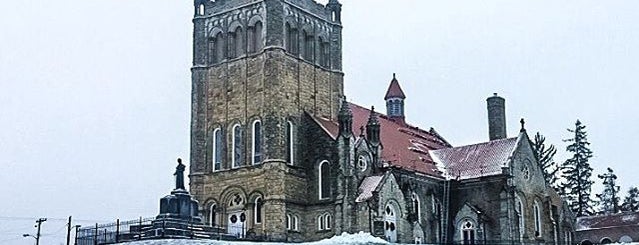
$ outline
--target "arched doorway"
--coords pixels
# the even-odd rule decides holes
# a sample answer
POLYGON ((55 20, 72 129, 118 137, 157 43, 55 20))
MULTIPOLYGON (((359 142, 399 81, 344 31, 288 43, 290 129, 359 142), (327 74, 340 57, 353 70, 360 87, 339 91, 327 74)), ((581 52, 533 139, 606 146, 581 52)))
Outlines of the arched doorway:
POLYGON ((229 202, 228 206, 227 225, 227 233, 238 238, 244 238, 247 229, 246 224, 246 211, 244 208, 245 201, 243 197, 236 193, 229 202))
POLYGON ((387 205, 384 212, 384 216, 385 230, 384 234, 388 242, 396 242, 397 238, 397 226, 396 213, 395 209, 391 204, 387 205))

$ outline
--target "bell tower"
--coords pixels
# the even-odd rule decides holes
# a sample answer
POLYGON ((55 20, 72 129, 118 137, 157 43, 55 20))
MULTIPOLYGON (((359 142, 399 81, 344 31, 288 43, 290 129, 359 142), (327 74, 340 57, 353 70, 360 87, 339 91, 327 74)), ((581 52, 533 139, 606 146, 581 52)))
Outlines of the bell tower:
POLYGON ((259 211, 261 216, 246 214, 242 216, 254 219, 246 224, 260 224, 252 230, 277 236, 278 232, 286 232, 286 227, 281 218, 289 202, 302 203, 306 197, 283 193, 285 189, 292 189, 290 181, 285 181, 290 168, 304 168, 301 158, 303 150, 298 142, 300 127, 304 113, 333 120, 337 120, 343 92, 341 4, 336 0, 331 0, 326 6, 311 0, 194 0, 193 35, 192 96, 190 183, 191 191, 200 204, 202 214, 208 222, 223 225, 230 222, 224 215, 217 215, 223 209, 225 213, 248 212, 260 202, 260 207, 273 210, 259 211), (243 204, 243 209, 229 210, 226 201, 231 195, 235 204, 243 204), (242 190, 231 193, 232 186, 242 190), (249 193, 260 193, 257 198, 249 193))

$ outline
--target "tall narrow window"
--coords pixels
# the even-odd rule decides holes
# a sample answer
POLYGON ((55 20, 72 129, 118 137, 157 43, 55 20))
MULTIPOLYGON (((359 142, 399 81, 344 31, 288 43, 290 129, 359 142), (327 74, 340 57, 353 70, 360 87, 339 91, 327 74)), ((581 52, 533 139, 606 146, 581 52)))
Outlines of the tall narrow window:
POLYGON ((303 54, 304 59, 309 60, 309 61, 313 60, 314 50, 314 37, 312 34, 306 33, 304 30, 303 35, 304 39, 303 54))
POLYGON ((290 166, 294 164, 294 150, 293 131, 293 125, 291 121, 287 121, 286 135, 287 147, 287 156, 286 154, 287 159, 286 159, 290 166))
POLYGON ((417 221, 417 222, 421 223, 421 217, 420 202, 419 198, 414 192, 412 195, 412 202, 413 209, 415 213, 417 221))
POLYGON ((223 34, 221 32, 217 34, 214 39, 214 44, 215 50, 214 63, 218 63, 222 61, 224 59, 225 55, 225 50, 223 34))
POLYGON ((320 37, 319 40, 319 62, 321 66, 325 67, 329 67, 329 52, 328 48, 329 48, 328 42, 327 42, 320 37))
POLYGON ((330 230, 332 225, 332 216, 329 214, 325 214, 324 220, 325 222, 325 226, 324 226, 326 230, 330 230))
POLYGON ((261 224, 262 222, 262 199, 258 197, 255 201, 254 214, 255 225, 256 224, 261 224))
POLYGON ((198 7, 198 15, 205 15, 205 6, 204 4, 200 4, 198 7))
POLYGON ((233 141, 232 156, 232 167, 235 168, 239 167, 244 165, 243 142, 243 132, 242 127, 238 124, 236 124, 233 128, 233 133, 232 137, 233 141))
POLYGON ((293 218, 293 230, 298 231, 299 231, 299 217, 296 215, 294 215, 293 218))
POLYGON ((329 197, 330 189, 330 184, 329 180, 330 174, 330 169, 329 162, 327 161, 322 161, 319 166, 319 172, 318 176, 319 181, 318 186, 319 184, 319 198, 322 199, 327 198, 329 197))
POLYGON ((524 210, 523 204, 520 198, 518 197, 516 197, 516 208, 515 210, 517 214, 519 217, 519 227, 520 241, 522 241, 524 237, 525 229, 525 208, 524 210))
POLYGON ((287 230, 291 230, 292 226, 292 219, 290 214, 287 214, 286 217, 286 228, 287 230))
POLYGON ((540 235, 541 237, 541 215, 540 208, 537 202, 535 202, 533 209, 534 213, 535 225, 535 236, 539 237, 540 235))
POLYGON ((216 63, 217 59, 216 58, 216 51, 215 47, 216 43, 215 42, 215 38, 209 38, 208 41, 208 47, 207 51, 208 59, 208 64, 212 64, 216 63))
POLYGON ((245 47, 243 42, 244 34, 242 27, 238 27, 230 33, 229 34, 228 39, 229 51, 229 58, 233 59, 238 57, 244 54, 245 47))
POLYGON ((249 27, 247 32, 249 39, 248 37, 248 42, 249 52, 252 53, 260 51, 262 48, 262 23, 258 21, 254 25, 249 27))
POLYGON ((253 165, 260 164, 262 160, 262 133, 261 122, 259 121, 255 121, 253 122, 252 135, 252 163, 253 165))
POLYGON ((324 215, 319 215, 317 219, 318 223, 318 230, 324 230, 325 228, 324 215))
POLYGON ((213 171, 217 171, 221 170, 222 161, 223 155, 222 153, 223 151, 222 132, 220 128, 214 129, 213 138, 212 161, 213 165, 213 171))
POLYGON ((217 210, 216 211, 217 207, 216 204, 212 204, 210 207, 209 220, 211 226, 214 227, 216 226, 217 210))

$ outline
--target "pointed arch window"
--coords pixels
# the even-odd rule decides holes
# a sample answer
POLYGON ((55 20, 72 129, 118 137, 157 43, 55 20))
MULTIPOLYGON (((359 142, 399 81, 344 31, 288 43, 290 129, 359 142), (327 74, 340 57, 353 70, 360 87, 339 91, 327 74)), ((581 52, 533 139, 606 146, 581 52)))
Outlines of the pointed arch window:
POLYGON ((462 222, 461 230, 461 234, 462 244, 465 245, 474 245, 475 243, 475 235, 476 237, 475 230, 475 225, 472 221, 468 220, 462 222))
POLYGON ((292 229, 296 231, 299 231, 299 217, 296 215, 294 215, 293 218, 293 222, 292 229))
POLYGON ((262 199, 263 198, 259 197, 255 199, 254 214, 254 218, 255 224, 261 224, 262 222, 262 199))
POLYGON ((223 142, 222 131, 220 128, 216 128, 213 133, 213 138, 212 157, 213 171, 217 171, 221 170, 222 165, 223 153, 223 146, 224 148, 223 142))
POLYGON ((414 211, 416 215, 417 222, 421 223, 421 214, 420 201, 418 195, 414 193, 412 193, 412 206, 414 211))
POLYGON ((289 214, 287 214, 286 217, 286 228, 287 230, 291 230, 292 228, 292 216, 289 214))
POLYGON ((261 121, 257 120, 253 122, 252 133, 252 164, 255 165, 260 164, 262 161, 262 126, 261 121))
POLYGON ((294 150, 293 131, 293 124, 291 121, 287 121, 286 134, 287 156, 286 154, 287 160, 286 158, 288 165, 293 165, 294 163, 294 150))
POLYGON ((535 235, 536 237, 540 237, 541 235, 541 212, 540 207, 537 201, 535 201, 533 209, 534 214, 535 226, 535 235))
POLYGON ((516 204, 515 211, 519 218, 519 222, 518 225, 519 227, 520 241, 522 241, 524 236, 525 230, 525 211, 523 203, 520 197, 518 195, 516 198, 516 204))
POLYGON ((244 165, 243 141, 243 130, 241 126, 242 125, 237 124, 233 126, 232 143, 232 166, 233 168, 237 168, 244 165))
POLYGON ((330 193, 330 179, 329 181, 330 175, 330 165, 328 161, 324 160, 319 165, 319 171, 318 176, 319 184, 318 182, 319 192, 319 198, 322 199, 328 198, 330 193))
POLYGON ((325 226, 324 215, 320 215, 320 217, 319 215, 317 219, 318 225, 318 230, 324 230, 325 228, 325 226))

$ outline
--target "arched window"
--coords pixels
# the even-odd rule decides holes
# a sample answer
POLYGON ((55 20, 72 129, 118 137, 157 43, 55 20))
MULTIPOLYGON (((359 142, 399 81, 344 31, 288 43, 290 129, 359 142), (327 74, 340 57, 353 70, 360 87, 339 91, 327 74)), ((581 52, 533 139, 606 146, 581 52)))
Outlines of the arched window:
POLYGON ((326 230, 330 230, 332 225, 332 216, 329 214, 325 214, 324 217, 325 224, 324 226, 326 230))
POLYGON ((214 63, 218 63, 222 61, 224 59, 225 55, 225 50, 223 34, 221 32, 217 34, 214 39, 215 52, 214 59, 214 63))
POLYGON ((438 218, 440 217, 441 207, 440 201, 436 198, 434 194, 431 196, 432 200, 432 211, 435 217, 438 218))
POLYGON ((385 208, 384 213, 384 230, 385 228, 384 234, 386 238, 387 241, 392 243, 396 241, 397 239, 397 220, 396 216, 395 209, 392 205, 388 204, 385 208))
POLYGON ((248 28, 248 44, 249 52, 252 53, 260 51, 262 48, 262 23, 259 21, 253 25, 248 28))
POLYGON ((416 215, 417 222, 421 223, 421 217, 420 202, 419 198, 414 192, 412 195, 412 206, 414 211, 416 215))
POLYGON ((299 217, 296 215, 294 215, 293 218, 293 230, 298 231, 299 231, 299 217))
POLYGON ((329 67, 329 46, 328 42, 327 42, 320 37, 319 40, 319 61, 321 66, 324 67, 329 67))
POLYGON ((329 182, 330 174, 330 169, 329 162, 325 160, 320 163, 319 168, 318 180, 319 180, 318 186, 319 188, 319 198, 321 199, 328 198, 330 193, 330 180, 329 182))
POLYGON ((286 160, 289 165, 293 165, 294 163, 294 150, 293 131, 293 125, 291 121, 287 121, 286 133, 287 151, 286 160))
POLYGON ((520 197, 518 196, 517 195, 515 206, 516 204, 515 211, 519 218, 519 222, 518 225, 519 227, 520 241, 522 241, 525 234, 525 211, 523 203, 520 197))
POLYGON ((324 230, 325 228, 325 226, 324 215, 319 215, 321 216, 318 216, 317 220, 318 226, 318 230, 324 230))
POLYGON ((217 206, 215 203, 210 205, 209 218, 210 225, 213 227, 215 227, 217 222, 217 206))
POLYGON ((255 224, 261 224, 262 222, 262 199, 259 197, 255 199, 254 214, 254 218, 255 224))
POLYGON ((232 167, 235 168, 239 167, 244 165, 243 142, 243 132, 242 127, 238 124, 237 124, 233 127, 232 142, 232 167))
POLYGON ((313 35, 304 31, 303 30, 303 35, 304 41, 302 47, 303 54, 303 58, 310 61, 313 60, 314 50, 314 40, 315 40, 313 35))
POLYGON ((289 23, 286 23, 286 48, 289 53, 294 54, 298 54, 298 40, 299 40, 297 27, 296 28, 289 23))
POLYGON ((244 34, 243 30, 241 27, 237 27, 233 32, 229 33, 229 58, 233 59, 238 57, 244 54, 244 44, 243 40, 244 34))
POLYGON ((541 212, 540 207, 537 202, 538 201, 535 201, 533 209, 535 222, 535 235, 536 237, 540 237, 541 235, 541 212))
POLYGON ((222 151, 223 153, 223 141, 222 132, 220 128, 216 128, 213 133, 213 138, 212 157, 213 171, 217 171, 221 170, 223 156, 222 151))
POLYGON ((467 245, 474 245, 475 243, 475 226, 473 222, 469 220, 466 220, 462 222, 461 231, 462 244, 467 245))
POLYGON ((262 132, 261 121, 257 120, 253 122, 252 133, 252 163, 253 165, 260 164, 262 160, 262 132))
POLYGON ((292 228, 292 219, 290 214, 287 214, 286 217, 286 228, 287 230, 291 230, 292 228))
POLYGON ((215 48, 216 44, 215 39, 216 38, 212 37, 208 39, 208 46, 207 50, 208 60, 208 64, 213 64, 217 62, 216 54, 216 50, 215 48))
POLYGON ((204 15, 205 15, 205 6, 204 4, 200 4, 198 7, 197 12, 197 14, 201 16, 204 15))

